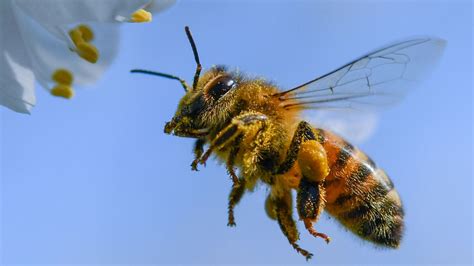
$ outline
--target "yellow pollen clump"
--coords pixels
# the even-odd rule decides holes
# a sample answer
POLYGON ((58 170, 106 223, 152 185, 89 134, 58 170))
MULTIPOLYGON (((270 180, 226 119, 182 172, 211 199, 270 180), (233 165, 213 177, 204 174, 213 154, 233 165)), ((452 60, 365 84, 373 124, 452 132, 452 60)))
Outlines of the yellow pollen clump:
POLYGON ((99 53, 98 49, 94 45, 89 42, 94 39, 94 34, 91 28, 86 25, 82 24, 69 31, 69 35, 76 47, 76 51, 79 56, 91 63, 96 63, 99 57, 99 53))
POLYGON ((318 142, 314 140, 310 140, 303 143, 300 148, 298 155, 298 163, 300 167, 302 174, 306 177, 310 179, 310 181, 317 182, 323 181, 329 173, 330 171, 327 160, 327 156, 325 151, 322 145, 318 142))
POLYGON ((73 76, 71 72, 65 69, 58 69, 53 73, 52 78, 52 80, 55 81, 60 84, 68 85, 72 85, 73 80, 73 76))
POLYGON ((144 22, 151 22, 152 20, 152 14, 149 12, 143 9, 139 9, 131 15, 130 23, 131 22, 141 23, 144 22))
POLYGON ((72 98, 74 96, 74 92, 70 85, 58 84, 50 91, 52 95, 65 98, 68 99, 72 98))

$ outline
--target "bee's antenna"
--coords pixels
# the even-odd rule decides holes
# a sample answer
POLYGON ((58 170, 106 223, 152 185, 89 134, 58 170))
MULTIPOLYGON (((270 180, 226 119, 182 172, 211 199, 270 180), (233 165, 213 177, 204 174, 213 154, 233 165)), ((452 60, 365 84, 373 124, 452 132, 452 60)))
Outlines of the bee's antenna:
POLYGON ((191 45, 195 59, 197 65, 193 81, 193 90, 195 90, 196 89, 202 67, 200 63, 199 57, 196 46, 194 41, 190 30, 188 26, 186 26, 185 29, 186 34, 191 45))
POLYGON ((134 69, 129 72, 134 73, 140 73, 145 74, 158 76, 176 80, 178 80, 181 84, 186 92, 188 92, 190 89, 185 80, 182 79, 176 76, 164 73, 147 70, 139 69, 134 69))

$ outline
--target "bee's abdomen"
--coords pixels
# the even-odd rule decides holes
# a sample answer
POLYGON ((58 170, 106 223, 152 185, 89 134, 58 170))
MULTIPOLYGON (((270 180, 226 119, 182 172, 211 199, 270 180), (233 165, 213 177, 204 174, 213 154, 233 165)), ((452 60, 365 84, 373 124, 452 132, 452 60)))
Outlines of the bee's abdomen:
POLYGON ((325 181, 326 193, 326 210, 345 226, 359 236, 374 243, 395 248, 399 246, 403 231, 403 207, 398 194, 392 182, 382 169, 378 169, 369 157, 346 141, 330 132, 319 129, 315 129, 320 142, 326 150, 331 171, 325 181))

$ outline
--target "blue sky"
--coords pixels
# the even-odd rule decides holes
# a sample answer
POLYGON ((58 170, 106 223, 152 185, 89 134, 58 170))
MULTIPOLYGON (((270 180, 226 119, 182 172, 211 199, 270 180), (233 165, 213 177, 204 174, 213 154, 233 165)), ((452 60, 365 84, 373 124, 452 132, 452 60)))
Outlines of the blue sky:
POLYGON ((75 99, 68 101, 52 97, 42 89, 37 90, 37 105, 29 117, 1 108, 1 249, 4 264, 168 264, 174 263, 307 264, 290 246, 277 225, 265 216, 263 205, 267 190, 264 186, 245 197, 236 210, 237 228, 227 228, 227 198, 231 183, 223 166, 212 160, 200 172, 191 172, 189 165, 192 160, 192 141, 163 134, 164 123, 170 119, 183 92, 178 82, 153 77, 128 74, 131 68, 144 68, 175 74, 191 80, 195 65, 183 29, 186 24, 192 28, 204 68, 218 63, 233 66, 252 75, 267 77, 283 88, 290 88, 324 73, 372 49, 393 41, 420 34, 438 36, 449 41, 445 53, 435 71, 399 105, 383 112, 375 135, 361 146, 392 178, 402 198, 406 211, 406 232, 401 248, 395 251, 379 249, 356 238, 327 216, 323 216, 315 227, 331 236, 333 240, 329 245, 308 235, 300 223, 301 245, 314 253, 313 264, 402 264, 472 264, 472 84, 472 1, 300 1, 188 2, 183 1, 166 12, 155 16, 153 23, 145 25, 124 25, 119 56, 101 80, 93 86, 77 91, 75 99))

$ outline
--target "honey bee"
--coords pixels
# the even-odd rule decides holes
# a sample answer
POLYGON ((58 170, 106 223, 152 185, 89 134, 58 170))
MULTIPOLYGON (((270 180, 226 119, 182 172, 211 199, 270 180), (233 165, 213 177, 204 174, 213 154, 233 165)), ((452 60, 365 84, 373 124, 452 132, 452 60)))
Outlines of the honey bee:
POLYGON ((294 88, 283 90, 262 79, 254 79, 222 66, 214 66, 201 75, 201 66, 195 43, 187 26, 185 30, 191 45, 197 66, 191 87, 179 77, 163 73, 137 69, 131 72, 144 73, 178 80, 185 91, 174 116, 165 126, 164 132, 175 136, 195 138, 194 154, 196 159, 191 163, 192 170, 198 170, 198 165, 204 165, 212 153, 225 163, 229 175, 233 183, 228 200, 228 226, 235 226, 234 209, 247 191, 253 191, 258 183, 269 185, 270 191, 265 203, 265 210, 269 218, 277 221, 283 233, 293 248, 309 260, 313 255, 298 245, 299 235, 296 222, 293 217, 293 205, 292 190, 296 191, 296 207, 299 219, 310 234, 329 243, 330 237, 316 230, 314 226, 323 209, 356 235, 377 245, 393 248, 399 247, 402 238, 404 225, 404 212, 400 197, 388 175, 363 152, 341 137, 327 130, 316 127, 300 118, 303 110, 355 109, 389 104, 400 98, 411 82, 429 69, 442 53, 445 42, 439 38, 425 37, 415 38, 389 45, 360 57, 337 69, 294 88))

